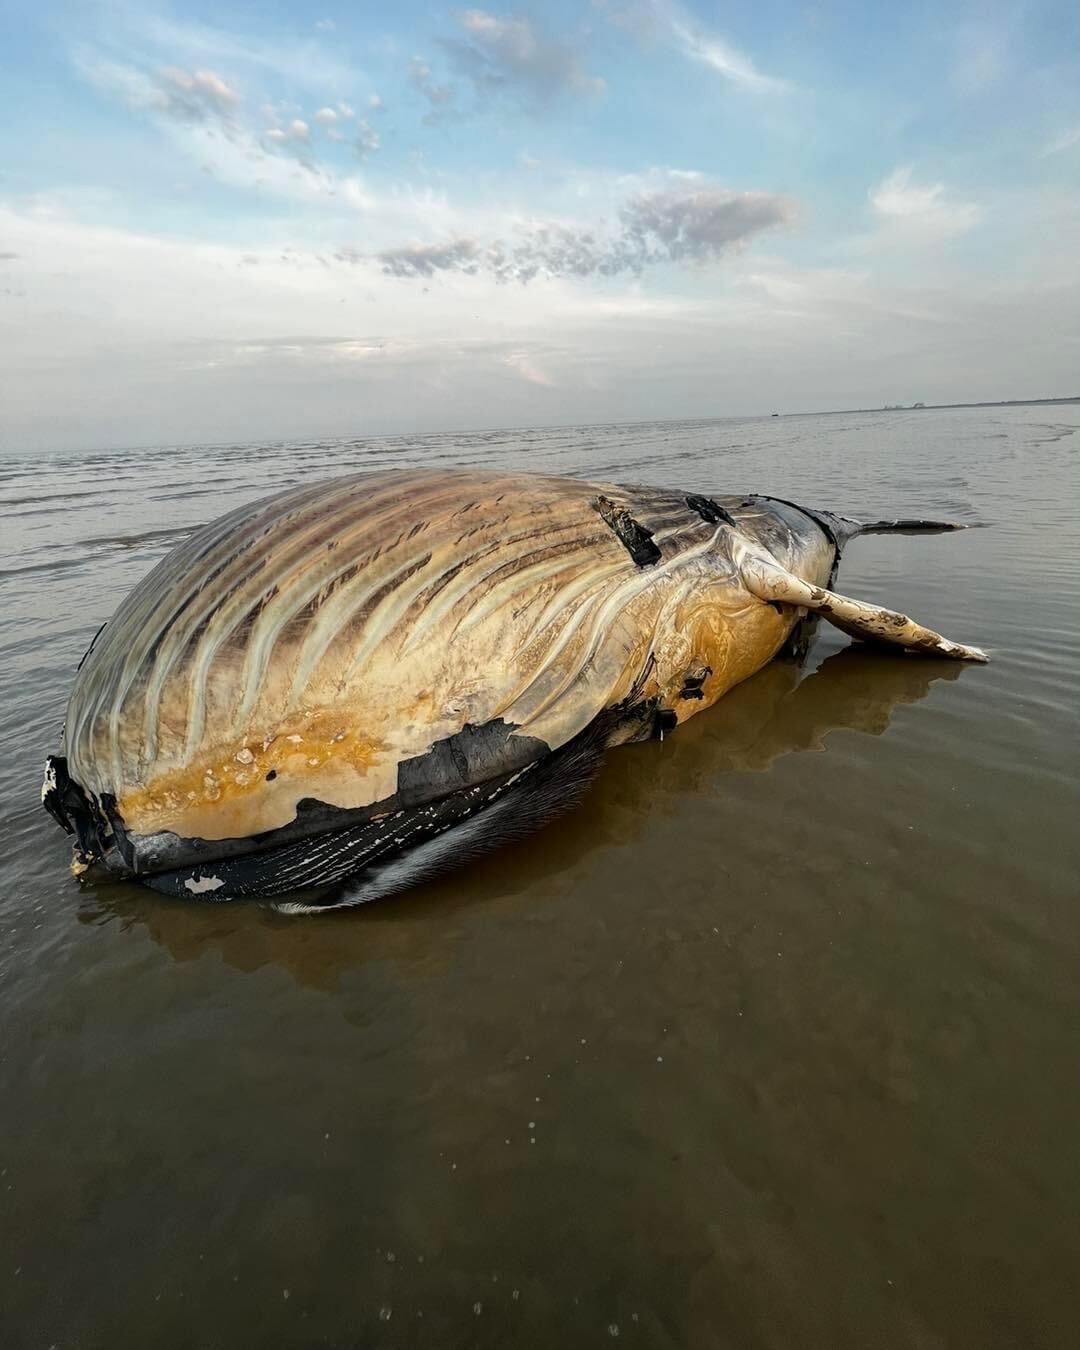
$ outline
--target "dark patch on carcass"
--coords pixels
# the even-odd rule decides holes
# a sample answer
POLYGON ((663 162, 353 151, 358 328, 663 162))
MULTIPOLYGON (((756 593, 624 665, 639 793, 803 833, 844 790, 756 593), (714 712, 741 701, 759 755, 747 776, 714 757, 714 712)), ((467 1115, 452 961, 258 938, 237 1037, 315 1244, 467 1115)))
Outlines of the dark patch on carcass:
POLYGON ((82 792, 70 780, 67 769, 67 762, 64 757, 51 755, 46 758, 45 781, 42 791, 42 803, 45 809, 67 834, 75 833, 73 817, 78 814, 79 804, 76 800, 69 800, 70 790, 76 790, 81 798, 82 792))
POLYGON ((399 763, 396 800, 401 805, 411 805, 489 780, 500 774, 515 771, 549 752, 548 744, 537 737, 513 735, 517 726, 500 718, 478 726, 466 723, 461 731, 436 743, 425 754, 399 763))
POLYGON ((594 499, 591 505, 620 540, 637 566, 644 567, 654 564, 661 559, 661 551, 654 540, 652 531, 637 521, 625 507, 618 506, 605 496, 601 495, 594 499))
POLYGON ((74 834, 76 838, 75 860, 87 864, 102 858, 108 850, 110 839, 109 823, 91 797, 69 775, 66 757, 61 756, 47 756, 45 782, 42 792, 42 803, 45 809, 67 834, 74 834))
POLYGON ((523 767, 453 791, 435 801, 380 812, 376 817, 288 843, 266 852, 231 858, 208 858, 205 863, 143 878, 154 890, 195 900, 277 896, 314 888, 325 889, 321 896, 304 897, 310 908, 337 908, 341 897, 331 889, 354 879, 366 886, 364 900, 401 888, 401 882, 380 887, 379 870, 417 851, 418 863, 405 884, 413 885, 437 873, 444 872, 515 837, 529 833, 576 803, 601 762, 611 728, 611 716, 602 716, 555 753, 534 738, 524 738, 544 747, 542 755, 523 767), (453 831, 483 811, 492 827, 479 836, 473 832, 458 849, 453 831), (433 866, 425 866, 423 846, 442 835, 446 842, 433 866))
POLYGON ((705 681, 712 672, 711 666, 693 668, 683 676, 683 685, 678 695, 679 699, 690 700, 699 700, 703 698, 703 686, 705 681))
POLYGON ((76 668, 76 672, 80 671, 87 660, 90 656, 100 636, 107 626, 108 620, 101 624, 79 662, 76 668))
MULTIPOLYGON (((839 559, 846 538, 842 532, 837 530, 843 519, 831 513, 813 509, 792 501, 770 495, 766 496, 757 495, 752 499, 756 505, 762 502, 775 502, 793 509, 810 520, 819 528, 836 552, 836 559, 839 559)), ((852 531, 848 531, 846 537, 850 537, 852 531)))
MULTIPOLYGON (((311 798, 299 802, 294 822, 246 839, 214 840, 183 838, 166 831, 152 836, 127 835, 113 799, 90 800, 77 785, 70 785, 81 816, 100 823, 102 837, 88 836, 86 842, 112 871, 135 877, 154 889, 191 900, 278 896, 314 888, 332 888, 355 879, 367 900, 465 862, 477 852, 528 832, 573 804, 590 781, 611 739, 644 739, 674 728, 678 719, 670 709, 658 711, 656 700, 640 697, 654 660, 650 658, 627 698, 603 713, 573 740, 553 753, 540 738, 516 735, 516 726, 499 719, 481 726, 470 725, 399 767, 398 789, 389 799, 348 811, 311 798), (482 830, 460 828, 480 812, 491 825, 482 830), (380 879, 381 868, 402 860, 405 864, 380 879), (434 846, 443 837, 448 847, 434 846)), ((329 908, 338 903, 328 890, 312 904, 329 908)), ((65 810, 56 816, 67 829, 71 823, 65 810)), ((67 787, 66 766, 57 786, 67 787)))
POLYGON ((686 505, 705 521, 712 524, 723 522, 733 526, 737 523, 728 511, 710 498, 696 494, 686 497, 686 505))
POLYGON ((797 622, 777 655, 777 660, 790 660, 799 665, 803 664, 809 652, 821 618, 817 611, 810 611, 797 622))
MULTIPOLYGON (((512 735, 516 725, 499 719, 481 726, 466 725, 460 732, 433 745, 427 753, 399 764, 397 790, 388 797, 364 807, 342 808, 310 797, 299 800, 294 819, 286 825, 248 837, 219 840, 184 837, 167 830, 151 835, 128 835, 114 802, 105 811, 112 846, 104 856, 107 865, 118 871, 145 879, 147 875, 195 866, 223 866, 227 860, 264 854, 321 834, 352 829, 376 819, 521 770, 525 765, 550 753, 549 745, 537 737, 512 735)), ((269 780, 278 773, 272 769, 266 776, 269 780)))
POLYGON ((265 774, 265 781, 269 782, 275 780, 277 776, 277 770, 272 768, 265 774))

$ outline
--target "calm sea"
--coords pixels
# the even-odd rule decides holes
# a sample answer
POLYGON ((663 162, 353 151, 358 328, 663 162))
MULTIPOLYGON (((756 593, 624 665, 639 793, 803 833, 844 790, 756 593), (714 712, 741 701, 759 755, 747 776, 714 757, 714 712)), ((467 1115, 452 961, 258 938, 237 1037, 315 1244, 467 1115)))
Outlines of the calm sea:
POLYGON ((1080 1252, 1080 1083, 1077 1072, 1077 676, 1080 665, 1079 405, 595 427, 292 444, 156 449, 0 458, 0 1340, 6 1349, 589 1346, 971 1350, 1072 1346, 1080 1252), (184 905, 126 885, 84 890, 67 874, 68 842, 38 808, 41 762, 55 742, 75 667, 91 637, 132 585, 192 527, 237 505, 315 477, 418 463, 548 470, 722 492, 763 491, 860 516, 939 514, 990 527, 947 536, 865 538, 849 547, 838 585, 990 650, 992 665, 975 668, 856 650, 824 626, 804 667, 776 663, 664 741, 617 750, 576 814, 440 883, 341 917, 286 919, 251 906, 184 905))

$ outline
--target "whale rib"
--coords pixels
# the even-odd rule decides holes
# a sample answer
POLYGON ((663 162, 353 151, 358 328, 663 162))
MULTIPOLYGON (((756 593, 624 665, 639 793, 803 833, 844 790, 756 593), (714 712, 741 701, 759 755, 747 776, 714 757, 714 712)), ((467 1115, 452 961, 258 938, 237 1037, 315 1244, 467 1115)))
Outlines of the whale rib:
POLYGON ((982 649, 955 642, 920 624, 904 614, 852 598, 807 582, 758 553, 744 550, 739 561, 740 574, 744 585, 752 594, 768 603, 788 604, 820 614, 842 631, 859 640, 896 645, 907 650, 954 659, 985 663, 990 659, 982 649))

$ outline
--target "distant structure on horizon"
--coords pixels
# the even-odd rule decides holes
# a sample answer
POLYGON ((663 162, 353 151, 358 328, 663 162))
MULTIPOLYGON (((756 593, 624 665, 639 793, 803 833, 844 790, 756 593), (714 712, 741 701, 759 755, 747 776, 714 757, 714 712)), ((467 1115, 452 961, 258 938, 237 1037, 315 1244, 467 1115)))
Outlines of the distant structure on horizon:
POLYGON ((1080 403, 1080 395, 1070 395, 1045 398, 975 401, 941 404, 930 404, 920 401, 907 405, 901 403, 885 404, 875 408, 845 409, 829 410, 834 413, 868 413, 882 411, 939 410, 973 408, 1039 406, 1080 403))

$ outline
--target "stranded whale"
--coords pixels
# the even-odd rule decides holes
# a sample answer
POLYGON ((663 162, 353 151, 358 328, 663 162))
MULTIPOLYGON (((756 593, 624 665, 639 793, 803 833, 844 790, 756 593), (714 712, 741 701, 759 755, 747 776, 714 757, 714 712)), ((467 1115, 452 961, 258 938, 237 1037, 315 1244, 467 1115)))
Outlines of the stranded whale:
POLYGON ((717 496, 566 478, 485 472, 398 471, 331 479, 241 508, 199 530, 168 555, 128 596, 83 657, 70 698, 61 754, 49 758, 42 796, 47 810, 77 838, 74 869, 98 864, 173 895, 216 900, 320 889, 309 901, 280 900, 281 909, 332 909, 388 895, 541 823, 576 799, 609 746, 668 732, 772 660, 807 613, 824 617, 854 637, 951 659, 984 661, 983 651, 951 641, 904 616, 845 596, 830 588, 843 544, 861 531, 957 529, 919 520, 863 522, 767 496, 717 496))

